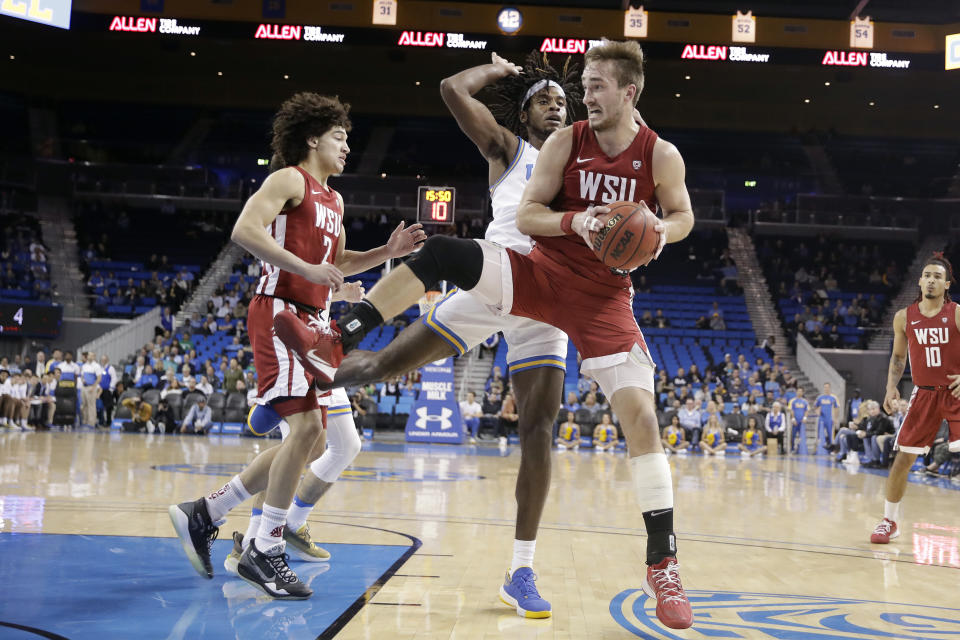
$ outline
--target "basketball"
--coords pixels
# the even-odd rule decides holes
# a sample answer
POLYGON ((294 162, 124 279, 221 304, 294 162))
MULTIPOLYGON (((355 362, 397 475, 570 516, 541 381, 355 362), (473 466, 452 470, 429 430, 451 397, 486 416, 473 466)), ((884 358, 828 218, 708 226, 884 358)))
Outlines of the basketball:
POLYGON ((630 271, 648 262, 655 253, 660 241, 659 235, 654 230, 654 226, 659 219, 646 205, 631 202, 619 201, 608 205, 609 212, 596 217, 604 224, 601 230, 590 234, 593 251, 606 266, 619 270, 630 271))

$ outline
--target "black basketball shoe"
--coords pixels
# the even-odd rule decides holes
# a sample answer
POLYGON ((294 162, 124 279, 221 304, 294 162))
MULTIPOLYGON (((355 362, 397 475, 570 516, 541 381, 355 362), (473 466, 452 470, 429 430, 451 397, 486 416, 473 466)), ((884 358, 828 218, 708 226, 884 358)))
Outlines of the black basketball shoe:
POLYGON ((259 551, 254 539, 243 553, 237 568, 240 577, 253 586, 257 587, 273 598, 295 600, 307 599, 313 594, 312 590, 300 581, 298 577, 288 566, 289 556, 282 552, 282 547, 278 545, 265 552, 259 551))
POLYGON ((218 535, 219 528, 214 525, 209 515, 205 500, 202 496, 197 500, 169 506, 168 512, 185 553, 195 570, 203 577, 211 579, 214 575, 211 563, 210 554, 211 548, 218 535))

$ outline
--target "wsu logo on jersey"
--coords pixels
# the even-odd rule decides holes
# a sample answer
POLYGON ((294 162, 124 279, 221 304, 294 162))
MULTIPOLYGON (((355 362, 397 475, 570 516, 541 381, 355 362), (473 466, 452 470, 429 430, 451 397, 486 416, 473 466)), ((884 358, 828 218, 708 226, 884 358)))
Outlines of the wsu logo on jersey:
POLYGON ((622 176, 610 175, 583 170, 579 170, 580 182, 580 198, 589 202, 601 202, 606 204, 618 201, 628 201, 633 202, 636 189, 636 178, 627 178, 622 176))
POLYGON ((949 340, 949 327, 935 327, 931 328, 918 328, 914 330, 918 344, 923 345, 931 344, 929 345, 947 344, 949 340))
POLYGON ((339 237, 342 227, 342 215, 317 202, 314 202, 316 213, 316 217, 315 226, 322 229, 335 237, 339 237))
POLYGON ((440 415, 432 415, 428 413, 428 408, 424 406, 417 408, 416 413, 418 417, 416 424, 417 428, 424 430, 428 430, 427 421, 440 422, 440 429, 445 430, 449 429, 453 426, 453 422, 449 419, 453 414, 452 410, 445 407, 441 409, 440 415))

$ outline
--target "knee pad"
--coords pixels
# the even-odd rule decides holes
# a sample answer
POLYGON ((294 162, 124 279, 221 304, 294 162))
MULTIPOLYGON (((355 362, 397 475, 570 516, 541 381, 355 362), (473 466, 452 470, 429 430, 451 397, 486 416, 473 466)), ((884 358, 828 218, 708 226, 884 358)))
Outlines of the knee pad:
POLYGON ((253 405, 248 413, 247 422, 248 429, 254 434, 258 436, 265 436, 282 422, 282 417, 269 405, 253 405))
POLYGON ((361 442, 355 426, 352 414, 347 413, 340 415, 329 416, 327 430, 328 444, 327 449, 320 458, 313 461, 310 465, 311 472, 322 481, 329 483, 335 482, 343 472, 353 461, 360 451, 361 447, 361 442))
POLYGON ((438 235, 429 237, 420 250, 404 262, 424 285, 425 289, 429 290, 441 280, 445 280, 464 290, 473 289, 479 281, 483 267, 483 253, 477 241, 438 235))

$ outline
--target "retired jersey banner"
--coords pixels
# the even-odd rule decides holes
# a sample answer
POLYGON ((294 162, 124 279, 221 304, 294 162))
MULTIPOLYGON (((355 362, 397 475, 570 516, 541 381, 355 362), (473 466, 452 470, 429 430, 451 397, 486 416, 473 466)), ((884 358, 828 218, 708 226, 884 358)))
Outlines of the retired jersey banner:
POLYGON ((453 358, 449 357, 429 364, 421 368, 421 391, 406 424, 406 440, 413 442, 444 443, 462 443, 464 439, 464 430, 454 388, 454 373, 453 358))

